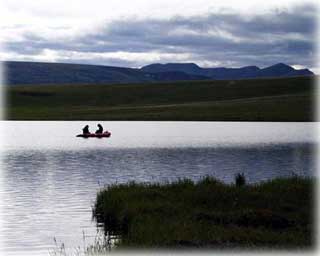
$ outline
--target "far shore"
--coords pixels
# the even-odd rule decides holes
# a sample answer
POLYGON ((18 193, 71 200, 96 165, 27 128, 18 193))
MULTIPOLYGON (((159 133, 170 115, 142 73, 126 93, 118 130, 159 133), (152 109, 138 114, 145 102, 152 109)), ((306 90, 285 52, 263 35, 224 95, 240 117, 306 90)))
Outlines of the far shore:
POLYGON ((315 121, 314 111, 315 77, 293 77, 289 78, 234 80, 193 81, 145 84, 126 84, 104 85, 91 84, 87 85, 45 85, 11 86, 7 88, 7 102, 5 119, 10 120, 97 120, 172 121, 278 121, 282 122, 299 121, 315 121))

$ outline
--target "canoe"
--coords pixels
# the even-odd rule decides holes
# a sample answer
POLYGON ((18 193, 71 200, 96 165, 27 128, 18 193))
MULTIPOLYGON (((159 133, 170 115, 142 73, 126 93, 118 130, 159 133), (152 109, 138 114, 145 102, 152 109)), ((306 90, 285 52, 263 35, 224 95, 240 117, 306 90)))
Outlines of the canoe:
POLYGON ((107 131, 105 132, 100 134, 92 133, 80 134, 75 137, 79 137, 88 138, 94 137, 99 138, 110 137, 111 135, 111 133, 107 131))

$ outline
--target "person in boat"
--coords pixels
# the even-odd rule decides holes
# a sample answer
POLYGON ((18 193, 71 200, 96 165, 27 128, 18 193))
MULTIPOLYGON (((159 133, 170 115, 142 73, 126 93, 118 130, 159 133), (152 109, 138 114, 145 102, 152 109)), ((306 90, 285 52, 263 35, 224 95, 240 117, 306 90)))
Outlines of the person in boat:
POLYGON ((83 130, 83 134, 89 134, 90 133, 89 130, 89 126, 87 125, 81 130, 83 130))
POLYGON ((97 129, 95 133, 98 134, 102 134, 103 132, 103 128, 101 124, 96 125, 98 126, 98 131, 97 129))

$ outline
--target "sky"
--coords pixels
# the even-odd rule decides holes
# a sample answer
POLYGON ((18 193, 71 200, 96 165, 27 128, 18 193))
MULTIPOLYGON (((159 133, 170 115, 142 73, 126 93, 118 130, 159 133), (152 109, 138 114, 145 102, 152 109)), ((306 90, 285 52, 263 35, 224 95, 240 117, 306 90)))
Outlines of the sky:
POLYGON ((0 60, 58 62, 96 64, 116 66, 139 67, 153 63, 184 62, 193 62, 203 67, 239 67, 253 65, 264 67, 282 62, 297 68, 308 68, 319 74, 317 59, 318 25, 318 1, 277 0, 259 1, 244 1, 226 0, 222 1, 202 0, 126 0, 89 0, 54 0, 40 0, 36 1, 22 0, 0 0, 0 60))

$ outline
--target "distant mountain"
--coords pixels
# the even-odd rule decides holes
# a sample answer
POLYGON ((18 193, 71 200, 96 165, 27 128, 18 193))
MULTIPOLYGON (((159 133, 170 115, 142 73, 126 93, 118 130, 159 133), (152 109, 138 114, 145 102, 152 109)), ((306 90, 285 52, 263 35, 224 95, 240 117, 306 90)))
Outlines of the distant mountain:
POLYGON ((209 77, 200 75, 195 75, 179 71, 166 71, 168 72, 149 73, 145 72, 145 77, 147 77, 155 81, 178 81, 197 80, 206 80, 210 79, 209 77))
POLYGON ((261 78, 272 77, 285 77, 298 76, 313 75, 313 73, 307 69, 297 70, 288 65, 281 63, 265 68, 261 69, 255 66, 250 66, 239 68, 227 68, 223 67, 219 68, 201 68, 193 63, 184 63, 180 64, 176 63, 169 63, 167 64, 152 64, 141 68, 142 71, 146 71, 152 73, 156 73, 165 71, 167 72, 178 71, 183 72, 188 74, 204 76, 209 78, 218 80, 233 79, 261 78))
POLYGON ((205 80, 210 79, 215 80, 240 79, 274 77, 279 77, 302 76, 313 75, 313 73, 307 69, 303 69, 297 70, 285 64, 281 63, 265 68, 261 69, 255 66, 250 66, 239 68, 202 68, 193 63, 181 63, 153 64, 145 66, 140 69, 106 66, 58 63, 21 62, 8 61, 2 63, 4 67, 6 76, 6 84, 11 85, 46 84, 97 84, 136 83, 168 82, 171 81, 205 80))
POLYGON ((283 77, 298 76, 313 75, 313 72, 312 72, 307 69, 303 69, 297 70, 293 68, 292 67, 282 63, 279 63, 277 64, 260 70, 258 77, 283 77))
POLYGON ((238 79, 255 78, 260 70, 258 67, 254 66, 246 66, 248 67, 236 68, 223 68, 225 67, 219 68, 209 68, 203 69, 204 74, 205 74, 210 77, 218 80, 231 79, 238 79))
POLYGON ((169 72, 176 71, 183 72, 187 74, 198 75, 204 75, 202 72, 202 68, 201 68, 197 65, 193 63, 175 63, 161 64, 155 63, 157 64, 151 64, 143 67, 140 69, 144 72, 154 73, 165 72, 169 72))

